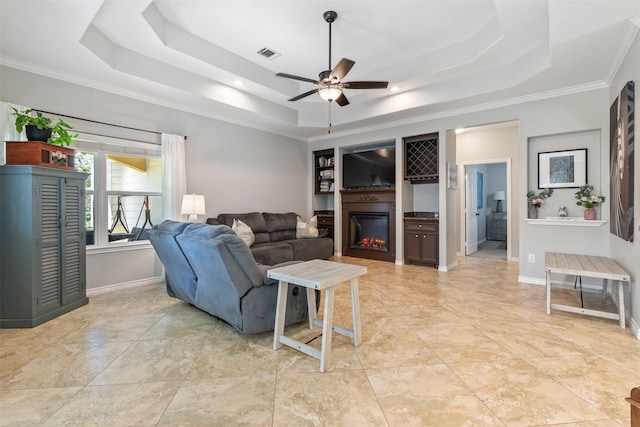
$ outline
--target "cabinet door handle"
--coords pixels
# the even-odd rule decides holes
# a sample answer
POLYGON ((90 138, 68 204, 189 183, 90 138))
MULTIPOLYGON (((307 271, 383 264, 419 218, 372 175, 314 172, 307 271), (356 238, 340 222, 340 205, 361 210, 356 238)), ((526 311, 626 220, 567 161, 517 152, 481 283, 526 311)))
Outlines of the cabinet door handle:
POLYGON ((417 234, 414 236, 417 238, 419 238, 419 235, 417 234))

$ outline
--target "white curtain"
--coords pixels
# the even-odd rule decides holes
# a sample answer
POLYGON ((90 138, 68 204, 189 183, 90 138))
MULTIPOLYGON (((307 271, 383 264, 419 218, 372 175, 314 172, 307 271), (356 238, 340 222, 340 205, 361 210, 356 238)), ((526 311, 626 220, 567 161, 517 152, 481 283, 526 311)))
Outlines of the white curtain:
POLYGON ((185 220, 181 214, 181 205, 182 197, 186 192, 185 144, 184 137, 180 135, 164 134, 161 135, 162 147, 162 170, 163 192, 163 218, 179 221, 185 220))
POLYGON ((5 150, 6 146, 5 141, 15 141, 26 140, 26 137, 17 132, 15 128, 15 118, 12 114, 12 108, 15 108, 19 111, 24 111, 29 108, 21 105, 2 102, 0 102, 0 165, 6 164, 6 152, 5 150))

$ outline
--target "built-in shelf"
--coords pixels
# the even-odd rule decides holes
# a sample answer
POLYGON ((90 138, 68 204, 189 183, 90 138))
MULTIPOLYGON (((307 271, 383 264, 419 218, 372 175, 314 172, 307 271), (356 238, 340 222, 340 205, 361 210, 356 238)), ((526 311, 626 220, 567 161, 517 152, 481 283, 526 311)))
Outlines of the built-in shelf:
POLYGON ((525 219, 526 222, 533 225, 540 225, 563 226, 595 227, 599 227, 607 222, 603 220, 586 220, 581 217, 547 217, 542 219, 525 219))

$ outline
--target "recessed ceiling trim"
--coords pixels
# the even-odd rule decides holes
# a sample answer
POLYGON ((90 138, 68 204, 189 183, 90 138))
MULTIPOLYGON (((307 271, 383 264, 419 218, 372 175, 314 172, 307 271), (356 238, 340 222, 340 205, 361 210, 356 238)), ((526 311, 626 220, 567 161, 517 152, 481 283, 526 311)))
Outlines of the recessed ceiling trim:
POLYGON ((154 2, 151 2, 147 8, 142 12, 142 16, 159 39, 167 47, 234 75, 280 93, 296 93, 298 85, 275 77, 273 72, 227 50, 171 24, 163 15, 154 2))

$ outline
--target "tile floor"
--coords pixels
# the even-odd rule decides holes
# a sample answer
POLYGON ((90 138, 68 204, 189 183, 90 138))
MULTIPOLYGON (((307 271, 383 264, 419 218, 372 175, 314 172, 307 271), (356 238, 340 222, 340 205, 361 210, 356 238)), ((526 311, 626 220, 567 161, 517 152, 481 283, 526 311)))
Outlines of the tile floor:
MULTIPOLYGON (((436 269, 341 257, 335 261, 366 265, 369 273, 360 280, 363 344, 355 349, 346 337, 334 334, 331 370, 320 374, 318 361, 287 347, 273 352, 271 333, 243 337, 223 323, 165 294, 163 284, 138 287, 92 296, 88 305, 30 330, 0 330, 0 426, 390 426, 630 426, 630 407, 624 399, 633 387, 640 385, 640 343, 628 329, 620 329, 615 321, 559 312, 545 315, 545 287, 517 283, 518 264, 497 260, 461 258, 457 270, 439 274, 436 269)), ((350 326, 349 286, 341 286, 337 293, 335 323, 350 326)), ((287 334, 311 335, 304 323, 287 329, 287 334)), ((577 300, 569 291, 558 291, 554 299, 577 300)), ((602 304, 597 293, 589 296, 589 304, 602 304)))

